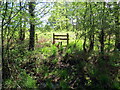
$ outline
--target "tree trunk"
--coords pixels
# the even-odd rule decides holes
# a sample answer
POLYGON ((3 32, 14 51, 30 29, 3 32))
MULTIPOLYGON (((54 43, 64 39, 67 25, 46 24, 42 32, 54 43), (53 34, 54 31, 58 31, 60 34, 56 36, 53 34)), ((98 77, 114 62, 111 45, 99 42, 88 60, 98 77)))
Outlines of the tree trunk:
POLYGON ((92 6, 90 2, 90 26, 91 24, 90 30, 91 28, 90 33, 91 31, 89 39, 90 43, 88 52, 93 51, 94 47, 94 19, 92 20, 93 17, 92 6))
POLYGON ((119 22, 119 4, 118 6, 116 2, 114 3, 115 7, 114 13, 115 19, 115 49, 116 49, 120 50, 120 35, 119 22))
POLYGON ((86 45, 86 34, 84 38, 83 48, 84 52, 87 52, 86 45))
POLYGON ((85 22, 87 10, 87 1, 86 4, 86 8, 84 16, 83 15, 84 21, 83 25, 85 32, 84 40, 83 47, 84 52, 87 52, 86 45, 86 38, 87 40, 86 31, 86 27, 85 22))
POLYGON ((34 15, 35 17, 33 10, 34 12, 35 7, 34 3, 35 5, 35 2, 30 2, 29 5, 29 12, 31 16, 30 23, 30 31, 29 44, 29 50, 34 50, 35 38, 34 39, 35 35, 35 30, 34 19, 34 15), (32 20, 31 21, 31 19, 32 19, 32 20))
MULTIPOLYGON (((19 36, 19 40, 22 41, 22 16, 20 16, 20 29, 19 36)), ((20 3, 20 15, 21 13, 21 1, 20 3)))
POLYGON ((7 13, 8 5, 8 3, 6 1, 5 8, 5 14, 4 12, 2 20, 2 24, 1 27, 2 25, 1 29, 1 33, 2 47, 2 52, 1 50, 2 54, 2 67, 3 65, 2 70, 2 75, 3 81, 8 78, 10 74, 9 75, 9 70, 8 65, 6 60, 5 62, 4 55, 4 31, 3 33, 4 29, 4 23, 5 17, 7 13))
POLYGON ((26 40, 25 39, 25 32, 26 28, 25 30, 26 26, 26 22, 24 20, 24 26, 22 27, 24 27, 22 35, 22 41, 26 40))
POLYGON ((101 50, 101 54, 103 57, 104 53, 104 35, 105 37, 104 28, 104 22, 105 18, 104 14, 105 8, 105 3, 104 1, 102 6, 103 6, 102 10, 103 8, 102 12, 102 16, 103 16, 101 19, 101 29, 100 36, 100 40, 101 48, 100 46, 101 50))
MULTIPOLYGON (((23 29, 24 28, 26 27, 26 22, 24 20, 24 24, 22 29, 22 25, 22 16, 20 16, 20 30, 19 35, 19 39, 21 42, 24 41, 25 37, 25 29, 23 29)), ((21 9, 22 9, 21 1, 20 3, 20 13, 22 14, 21 11, 22 13, 21 9)))

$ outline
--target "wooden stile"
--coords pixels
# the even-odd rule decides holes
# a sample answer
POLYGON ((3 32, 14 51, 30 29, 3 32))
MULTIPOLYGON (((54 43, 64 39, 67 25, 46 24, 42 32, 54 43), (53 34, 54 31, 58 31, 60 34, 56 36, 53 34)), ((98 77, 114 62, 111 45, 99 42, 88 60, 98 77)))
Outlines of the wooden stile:
POLYGON ((67 40, 67 46, 69 43, 69 34, 68 33, 65 35, 55 35, 53 32, 53 44, 55 44, 55 40, 67 40))

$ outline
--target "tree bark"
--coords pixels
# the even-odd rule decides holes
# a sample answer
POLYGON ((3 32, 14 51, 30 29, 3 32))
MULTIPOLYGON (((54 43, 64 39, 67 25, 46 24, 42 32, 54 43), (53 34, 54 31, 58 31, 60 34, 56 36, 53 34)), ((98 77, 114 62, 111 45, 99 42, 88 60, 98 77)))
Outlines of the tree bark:
POLYGON ((115 49, 118 49, 120 52, 120 36, 119 23, 119 4, 118 6, 116 2, 114 2, 115 8, 114 7, 115 11, 114 9, 115 22, 115 49))
POLYGON ((86 27, 85 22, 87 10, 87 1, 86 4, 86 8, 84 16, 83 15, 84 21, 83 25, 85 32, 84 40, 83 47, 84 52, 87 52, 86 45, 87 36, 86 35, 86 27))
POLYGON ((88 52, 93 51, 94 47, 94 19, 92 20, 93 17, 92 6, 90 2, 90 26, 91 24, 90 30, 91 28, 90 33, 91 31, 89 39, 90 43, 88 52))
POLYGON ((30 31, 29 44, 29 50, 34 50, 35 38, 34 39, 35 35, 35 31, 34 18, 35 15, 34 14, 35 4, 34 6, 35 2, 30 2, 29 5, 29 12, 31 16, 30 23, 30 31), (32 19, 32 20, 31 21, 31 19, 32 19))
POLYGON ((1 49, 2 55, 2 75, 3 81, 9 77, 9 70, 8 65, 6 60, 5 62, 4 55, 4 31, 3 33, 4 29, 4 25, 5 15, 6 17, 8 7, 8 3, 6 1, 5 8, 5 14, 4 12, 2 20, 2 24, 1 27, 2 25, 1 29, 1 33, 2 47, 2 51, 1 49))
POLYGON ((101 29, 100 36, 100 40, 101 48, 100 46, 101 50, 101 55, 104 56, 104 38, 105 34, 104 29, 104 22, 105 18, 104 14, 105 10, 105 2, 103 2, 102 8, 103 6, 102 10, 102 14, 101 23, 101 29))

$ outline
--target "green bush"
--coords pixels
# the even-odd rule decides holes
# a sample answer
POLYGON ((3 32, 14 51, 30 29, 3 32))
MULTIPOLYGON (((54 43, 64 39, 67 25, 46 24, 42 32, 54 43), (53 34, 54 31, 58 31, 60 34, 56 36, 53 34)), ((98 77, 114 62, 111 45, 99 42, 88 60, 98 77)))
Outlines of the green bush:
POLYGON ((57 49, 57 47, 53 45, 50 47, 46 47, 42 48, 41 52, 45 55, 49 56, 52 55, 56 55, 57 49))
POLYGON ((17 84, 14 80, 10 79, 7 79, 4 83, 4 87, 2 88, 8 88, 6 89, 12 88, 16 88, 17 84))
POLYGON ((36 80, 35 80, 29 75, 25 73, 27 72, 21 72, 18 77, 20 80, 16 82, 23 88, 37 88, 36 84, 36 80))

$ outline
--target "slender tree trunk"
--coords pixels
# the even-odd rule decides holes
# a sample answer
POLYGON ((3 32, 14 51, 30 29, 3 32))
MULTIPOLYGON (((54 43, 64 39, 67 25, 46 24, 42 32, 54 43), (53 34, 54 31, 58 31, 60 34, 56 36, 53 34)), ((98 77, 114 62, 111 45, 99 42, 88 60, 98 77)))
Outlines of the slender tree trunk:
POLYGON ((104 14, 105 8, 105 2, 103 2, 102 8, 103 6, 102 10, 103 8, 102 13, 103 17, 101 19, 101 29, 100 36, 100 40, 101 48, 100 46, 101 50, 101 54, 103 57, 104 53, 104 35, 105 37, 104 28, 104 22, 105 18, 104 14))
POLYGON ((65 27, 68 32, 68 27, 67 20, 68 16, 67 18, 67 1, 65 4, 66 9, 65 7, 65 11, 66 15, 65 13, 66 21, 66 27, 65 27))
POLYGON ((90 30, 91 28, 90 33, 91 31, 89 39, 90 43, 90 44, 88 52, 92 51, 94 47, 94 21, 92 20, 93 16, 92 7, 90 2, 90 23, 91 27, 90 30))
POLYGON ((26 22, 24 20, 24 23, 23 28, 24 26, 22 37, 22 41, 26 40, 25 39, 25 34, 26 22))
POLYGON ((84 38, 83 48, 84 52, 87 52, 86 45, 86 34, 84 38))
POLYGON ((87 10, 87 1, 86 3, 86 9, 83 19, 84 17, 84 21, 83 25, 85 32, 84 40, 83 47, 84 52, 87 52, 86 45, 87 36, 86 35, 86 27, 85 22, 87 10))
POLYGON ((116 2, 114 3, 115 7, 114 13, 115 19, 115 49, 116 49, 120 50, 120 35, 119 22, 119 4, 118 6, 116 2))
MULTIPOLYGON (((112 37, 111 32, 109 32, 108 35, 108 52, 110 52, 111 47, 110 49, 111 45, 110 47, 111 43, 111 35, 112 37)), ((111 16, 110 13, 112 13, 112 11, 110 7, 110 4, 109 3, 107 4, 108 8, 108 12, 109 10, 108 15, 111 16)), ((110 30, 113 30, 111 28, 113 27, 110 25, 109 24, 110 30)), ((111 17, 109 22, 111 23, 112 22, 112 18, 111 17)))
POLYGON ((111 42, 110 44, 111 39, 111 35, 109 33, 108 44, 108 52, 110 52, 110 48, 111 42))
MULTIPOLYGON (((25 29, 23 29, 22 26, 22 16, 20 16, 20 27, 19 38, 20 42, 23 42, 25 38, 25 29)), ((20 12, 22 15, 22 3, 20 1, 20 12)), ((23 27, 25 28, 26 24, 25 26, 26 22, 24 20, 24 24, 23 27)))
MULTIPOLYGON (((22 16, 20 16, 20 26, 19 39, 21 41, 23 41, 22 37, 23 33, 22 26, 22 16)), ((22 5, 21 7, 21 1, 20 4, 20 15, 21 13, 21 9, 22 5)))
POLYGON ((9 70, 8 65, 4 58, 4 23, 5 17, 7 13, 8 5, 8 3, 6 1, 5 8, 5 12, 2 19, 2 23, 1 27, 2 25, 1 29, 1 33, 2 47, 2 75, 3 81, 9 77, 9 70))
POLYGON ((30 2, 29 5, 29 12, 31 16, 32 21, 31 19, 30 22, 30 35, 29 39, 30 37, 29 41, 30 39, 29 44, 29 50, 34 50, 35 38, 34 39, 35 35, 35 30, 34 19, 34 15, 35 17, 33 10, 34 12, 35 7, 35 5, 34 7, 35 2, 30 2))

